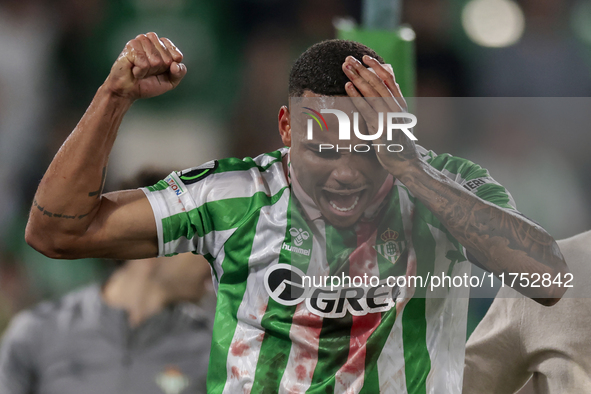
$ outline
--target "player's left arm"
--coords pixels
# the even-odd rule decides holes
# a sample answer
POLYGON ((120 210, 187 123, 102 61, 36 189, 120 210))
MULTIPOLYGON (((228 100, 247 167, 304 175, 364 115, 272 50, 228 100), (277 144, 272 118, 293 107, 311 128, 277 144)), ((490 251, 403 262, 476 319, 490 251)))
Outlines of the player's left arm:
MULTIPOLYGON (((404 146, 400 153, 390 153, 383 149, 376 153, 383 167, 404 184, 414 196, 430 210, 450 232, 484 268, 497 275, 515 273, 537 274, 552 278, 549 286, 531 287, 522 285, 521 280, 515 282, 513 288, 544 305, 554 305, 562 296, 567 289, 554 283, 559 274, 563 280, 568 268, 555 241, 542 227, 517 213, 486 201, 468 191, 420 158, 413 141, 401 131, 394 131, 393 140, 386 143, 396 143, 404 146)), ((406 104, 393 75, 374 59, 365 55, 362 61, 376 72, 374 74, 353 57, 348 57, 343 66, 344 71, 351 81, 346 84, 348 94, 366 121, 370 132, 375 132, 378 112, 405 112, 406 104)))

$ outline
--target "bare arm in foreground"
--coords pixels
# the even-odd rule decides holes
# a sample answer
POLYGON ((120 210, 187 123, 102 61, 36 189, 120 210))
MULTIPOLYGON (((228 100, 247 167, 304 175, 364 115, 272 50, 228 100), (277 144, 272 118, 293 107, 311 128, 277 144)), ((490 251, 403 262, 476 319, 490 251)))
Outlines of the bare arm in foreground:
POLYGON ((125 191, 102 194, 109 158, 122 118, 135 100, 157 96, 175 88, 186 74, 186 68, 182 62, 182 54, 171 41, 165 38, 160 39, 155 33, 147 33, 129 41, 114 64, 108 77, 99 89, 83 117, 57 153, 40 183, 33 202, 25 235, 26 241, 34 248, 49 257, 75 259, 89 256, 128 259, 151 257, 157 255, 157 238, 155 221, 149 202, 141 190, 125 191))

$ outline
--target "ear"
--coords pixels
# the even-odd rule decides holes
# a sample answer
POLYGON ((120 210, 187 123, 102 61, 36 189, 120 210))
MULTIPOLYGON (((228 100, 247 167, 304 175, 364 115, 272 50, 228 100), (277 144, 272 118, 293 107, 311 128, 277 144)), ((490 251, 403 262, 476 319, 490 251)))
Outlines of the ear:
POLYGON ((280 135, 284 146, 291 147, 291 127, 290 114, 289 110, 286 106, 282 106, 279 111, 278 118, 278 126, 280 135))

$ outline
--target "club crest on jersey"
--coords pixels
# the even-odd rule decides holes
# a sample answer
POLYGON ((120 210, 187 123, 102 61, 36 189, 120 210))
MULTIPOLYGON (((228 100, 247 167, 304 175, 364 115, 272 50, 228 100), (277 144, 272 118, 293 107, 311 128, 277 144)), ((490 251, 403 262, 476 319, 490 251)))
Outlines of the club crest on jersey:
POLYGON ((178 174, 180 179, 182 180, 184 184, 191 184, 199 181, 205 178, 211 174, 217 169, 218 165, 218 160, 213 160, 203 164, 199 166, 186 169, 182 171, 178 174))
POLYGON ((384 243, 373 245, 374 249, 383 257, 385 258, 394 265, 401 255, 404 248, 404 241, 397 241, 399 234, 397 231, 392 230, 389 228, 381 234, 380 238, 384 243))
POLYGON ((189 379, 182 373, 178 367, 170 366, 156 376, 156 383, 162 390, 166 394, 179 394, 183 392, 189 385, 189 379))

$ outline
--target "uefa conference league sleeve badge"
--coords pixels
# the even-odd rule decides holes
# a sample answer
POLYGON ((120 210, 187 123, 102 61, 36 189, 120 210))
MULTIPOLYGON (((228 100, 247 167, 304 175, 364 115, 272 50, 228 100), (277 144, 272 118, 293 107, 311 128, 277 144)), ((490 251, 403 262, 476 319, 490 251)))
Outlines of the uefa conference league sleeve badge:
POLYGON ((218 165, 218 160, 213 160, 203 164, 199 166, 186 169, 182 171, 178 174, 180 179, 182 180, 185 185, 195 183, 205 178, 211 174, 217 169, 218 165))

